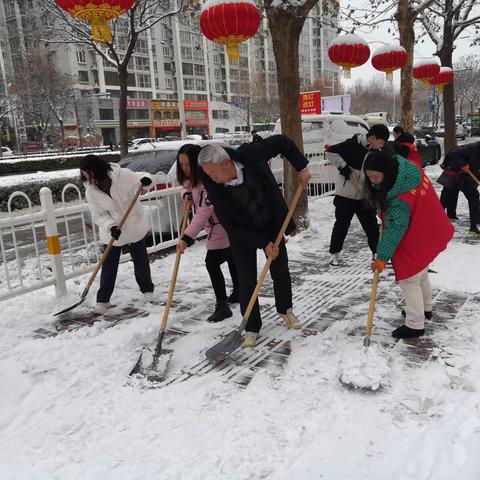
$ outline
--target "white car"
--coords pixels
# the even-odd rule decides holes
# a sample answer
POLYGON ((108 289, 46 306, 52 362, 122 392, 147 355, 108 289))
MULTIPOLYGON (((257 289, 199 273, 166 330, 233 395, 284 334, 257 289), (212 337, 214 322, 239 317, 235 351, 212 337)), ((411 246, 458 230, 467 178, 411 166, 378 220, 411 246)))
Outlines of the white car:
POLYGON ((2 153, 2 157, 9 157, 13 155, 13 151, 8 147, 4 146, 1 147, 2 153))
POLYGON ((138 139, 133 139, 130 143, 129 147, 129 151, 134 151, 143 148, 148 148, 155 144, 160 143, 159 139, 153 138, 136 138, 138 139))

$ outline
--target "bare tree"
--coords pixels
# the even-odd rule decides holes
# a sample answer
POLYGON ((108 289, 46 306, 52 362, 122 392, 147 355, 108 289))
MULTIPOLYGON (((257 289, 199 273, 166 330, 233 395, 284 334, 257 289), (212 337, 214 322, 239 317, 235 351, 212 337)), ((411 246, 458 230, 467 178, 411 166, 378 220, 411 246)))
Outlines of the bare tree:
POLYGON ((5 120, 9 115, 9 114, 15 110, 16 106, 5 96, 0 96, 0 158, 2 158, 2 138, 5 125, 5 120))
POLYGON ((265 77, 263 74, 259 74, 249 85, 250 99, 250 114, 254 120, 260 123, 270 123, 279 118, 280 114, 278 92, 278 88, 271 88, 269 92, 267 92, 267 86, 265 81, 265 77))
POLYGON ((120 138, 121 154, 125 155, 128 151, 127 106, 128 84, 128 66, 135 49, 138 40, 142 34, 164 19, 176 15, 184 10, 185 0, 177 0, 174 8, 169 7, 173 3, 169 0, 137 0, 131 9, 124 15, 111 22, 112 30, 112 41, 104 44, 96 43, 93 39, 90 27, 85 23, 78 20, 57 6, 54 0, 37 0, 44 10, 45 14, 51 16, 50 29, 51 36, 47 41, 57 43, 84 45, 91 48, 106 62, 116 68, 118 73, 120 90, 119 107, 120 138))
POLYGON ((478 87, 480 83, 480 57, 473 55, 468 55, 461 58, 455 66, 456 75, 455 80, 455 102, 461 106, 459 112, 463 120, 463 102, 466 101, 469 107, 470 113, 472 116, 476 105, 480 99, 480 91, 478 87))
MULTIPOLYGON (((453 67, 453 52, 455 48, 455 44, 461 34, 470 28, 480 25, 480 13, 478 10, 478 0, 435 0, 425 11, 421 18, 422 23, 428 35, 435 45, 436 49, 435 55, 439 57, 443 66, 449 67, 453 67)), ((454 83, 445 86, 443 93, 443 98, 445 129, 445 151, 447 152, 456 147, 455 106, 454 83)))
MULTIPOLYGON (((299 38, 308 13, 317 4, 319 0, 302 0, 295 2, 288 0, 264 0, 264 4, 268 21, 269 29, 272 37, 273 49, 276 63, 282 131, 296 143, 299 148, 303 150, 301 119, 299 105, 300 82, 299 75, 299 38)), ((284 175, 285 195, 288 204, 293 197, 296 189, 296 180, 295 171, 288 162, 284 161, 284 175)), ((306 191, 298 205, 294 217, 299 229, 304 229, 309 225, 306 191)), ((337 2, 328 2, 331 8, 338 8, 337 2)), ((328 8, 326 0, 324 7, 328 8)))

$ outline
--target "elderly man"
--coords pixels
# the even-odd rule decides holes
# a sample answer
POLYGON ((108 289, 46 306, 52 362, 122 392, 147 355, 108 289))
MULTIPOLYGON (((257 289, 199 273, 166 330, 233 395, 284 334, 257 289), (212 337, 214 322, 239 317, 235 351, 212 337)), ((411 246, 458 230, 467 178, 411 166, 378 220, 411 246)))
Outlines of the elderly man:
MULTIPOLYGON (((243 145, 236 150, 226 149, 216 145, 207 145, 201 149, 198 160, 201 167, 199 177, 207 192, 210 201, 220 222, 227 232, 230 240, 233 258, 237 268, 238 275, 241 311, 243 315, 257 283, 257 249, 263 249, 267 257, 273 254, 274 260, 270 268, 274 288, 275 304, 279 315, 289 328, 300 329, 301 324, 292 309, 292 293, 286 246, 284 239, 277 249, 273 243, 289 210, 268 164, 268 160, 278 155, 284 155, 297 171, 299 183, 307 185, 310 175, 306 168, 308 161, 291 140, 283 135, 275 135, 262 141, 243 145)), ((255 346, 262 325, 259 306, 257 301, 246 325, 246 337, 241 347, 250 348, 255 346)), ((292 220, 285 231, 287 235, 295 231, 295 225, 292 220)))

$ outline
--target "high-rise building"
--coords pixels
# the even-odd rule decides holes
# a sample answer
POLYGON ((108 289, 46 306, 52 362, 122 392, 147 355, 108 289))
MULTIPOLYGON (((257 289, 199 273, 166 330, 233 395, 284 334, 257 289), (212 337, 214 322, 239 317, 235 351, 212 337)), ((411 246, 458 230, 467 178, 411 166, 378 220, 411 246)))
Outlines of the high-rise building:
MULTIPOLYGON (((256 36, 240 45, 240 60, 235 62, 229 61, 224 47, 209 41, 201 34, 198 22, 198 12, 188 12, 167 17, 139 36, 129 67, 128 82, 128 126, 131 137, 179 135, 183 133, 213 134, 217 131, 234 130, 275 116, 276 71, 271 38, 265 17, 256 36), (264 109, 259 109, 257 103, 264 101, 264 109)), ((75 77, 76 94, 65 126, 74 133, 80 126, 82 133, 101 133, 106 144, 118 142, 118 99, 120 92, 119 79, 116 67, 93 50, 81 46, 59 44, 54 47, 58 69, 75 77)), ((14 81, 16 60, 27 53, 34 43, 29 32, 44 21, 39 7, 31 0, 3 0, 0 4, 0 54, 4 53, 0 66, 0 84, 14 81)), ((300 81, 303 88, 322 78, 328 95, 333 94, 338 78, 338 68, 328 60, 327 49, 336 31, 330 25, 334 18, 324 16, 318 4, 310 12, 302 32, 299 49, 300 81)), ((115 42, 120 56, 127 47, 127 19, 123 17, 117 21, 115 42)))

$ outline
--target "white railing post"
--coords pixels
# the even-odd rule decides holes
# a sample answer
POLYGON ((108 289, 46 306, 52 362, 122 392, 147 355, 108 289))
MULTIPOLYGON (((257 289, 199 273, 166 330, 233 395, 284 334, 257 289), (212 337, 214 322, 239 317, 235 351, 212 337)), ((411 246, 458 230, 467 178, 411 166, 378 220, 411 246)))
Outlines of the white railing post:
POLYGON ((47 239, 48 251, 55 280, 56 295, 61 296, 66 295, 67 291, 59 238, 51 189, 47 187, 42 187, 39 193, 41 205, 45 214, 45 227, 47 239))

